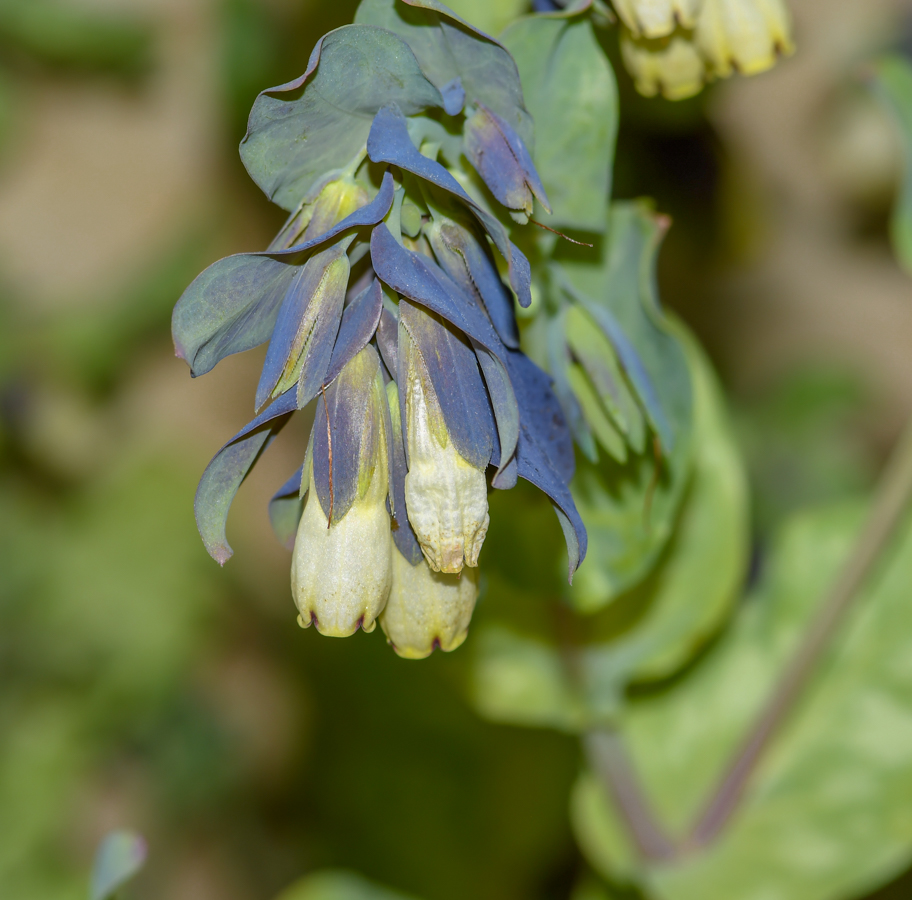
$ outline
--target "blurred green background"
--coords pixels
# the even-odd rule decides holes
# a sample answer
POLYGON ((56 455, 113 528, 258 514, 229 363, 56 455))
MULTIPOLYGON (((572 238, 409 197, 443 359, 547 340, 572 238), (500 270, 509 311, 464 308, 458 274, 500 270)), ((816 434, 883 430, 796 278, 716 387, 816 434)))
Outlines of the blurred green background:
MULTIPOLYGON (((17 900, 84 897, 94 847, 109 829, 129 825, 148 837, 151 858, 130 896, 176 900, 266 900, 307 871, 346 867, 426 900, 566 898, 585 867, 570 833, 566 798, 581 765, 577 743, 565 735, 485 723, 467 703, 474 637, 457 653, 414 664, 394 657, 378 632, 336 642, 297 628, 288 585, 289 555, 271 535, 264 502, 296 466, 306 436, 302 425, 289 427, 240 492, 229 527, 236 555, 223 571, 206 555, 192 520, 194 483, 213 452, 250 417, 261 355, 255 352, 226 360, 213 375, 193 383, 169 343, 169 310, 196 273, 219 256, 265 245, 283 218, 248 181, 235 151, 256 91, 299 75, 318 36, 353 17, 351 0, 0 0, 0 896, 17 900)), ((758 549, 783 516, 801 506, 858 495, 867 488, 912 405, 912 284, 891 259, 886 226, 901 162, 892 125, 857 79, 859 64, 908 34, 912 5, 898 0, 793 0, 799 53, 768 75, 724 84, 681 105, 637 98, 623 72, 616 196, 651 195, 675 222, 659 261, 663 297, 696 330, 724 378, 750 471, 758 549)), ((531 493, 502 499, 482 561, 488 580, 521 580, 530 560, 517 557, 509 516, 543 512, 541 541, 560 541, 549 510, 531 493)), ((497 610, 498 596, 483 589, 477 620, 497 610)), ((877 897, 908 897, 912 883, 905 880, 877 897)))

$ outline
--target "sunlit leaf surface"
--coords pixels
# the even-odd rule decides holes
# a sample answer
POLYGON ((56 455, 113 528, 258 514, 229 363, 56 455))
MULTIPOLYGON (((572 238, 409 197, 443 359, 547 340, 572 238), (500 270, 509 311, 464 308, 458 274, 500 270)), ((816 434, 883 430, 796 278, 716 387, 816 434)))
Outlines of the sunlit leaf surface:
MULTIPOLYGON (((912 647, 909 594, 912 577, 912 521, 903 528, 885 561, 865 588, 835 644, 821 664, 812 683, 749 784, 744 802, 720 840, 707 850, 686 854, 679 863, 648 868, 639 865, 598 785, 588 776, 579 783, 573 803, 577 833, 591 861, 608 874, 633 874, 657 900, 826 900, 859 895, 901 871, 910 860, 912 785, 912 647)), ((766 697, 858 533, 862 510, 852 503, 795 516, 782 532, 769 559, 760 589, 747 601, 733 627, 686 679, 653 697, 634 702, 625 717, 623 731, 651 802, 673 835, 682 837, 766 697)))

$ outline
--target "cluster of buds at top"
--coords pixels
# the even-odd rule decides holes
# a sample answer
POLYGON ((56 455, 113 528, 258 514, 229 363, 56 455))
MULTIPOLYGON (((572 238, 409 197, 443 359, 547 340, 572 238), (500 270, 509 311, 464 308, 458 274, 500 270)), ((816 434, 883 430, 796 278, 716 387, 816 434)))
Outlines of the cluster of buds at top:
MULTIPOLYGON (((276 494, 269 512, 279 536, 293 548, 292 587, 300 623, 339 637, 380 624, 397 653, 414 659, 457 647, 465 637, 477 594, 479 558, 489 524, 488 487, 511 488, 519 476, 538 486, 553 502, 567 537, 571 576, 585 553, 586 535, 567 485, 573 473, 572 440, 549 377, 520 351, 514 305, 531 303, 530 266, 494 210, 498 203, 516 221, 525 222, 536 200, 547 209, 547 198, 528 151, 531 129, 514 63, 503 47, 435 6, 424 32, 397 34, 392 1, 364 0, 356 23, 321 39, 302 78, 260 95, 241 152, 250 173, 271 198, 291 211, 288 221, 266 251, 231 256, 212 265, 191 284, 174 311, 173 330, 177 352, 199 376, 225 356, 269 342, 255 401, 258 415, 220 450, 203 475, 196 497, 197 522, 208 551, 222 563, 232 554, 224 534, 228 507, 249 469, 295 411, 315 403, 313 426, 303 465, 276 494), (443 59, 431 33, 442 32, 453 58, 443 59), (503 279, 494 252, 503 257, 503 279)), ((432 4, 411 0, 417 14, 432 4)))
POLYGON ((734 71, 750 76, 773 66, 780 55, 791 53, 793 49, 788 10, 784 0, 612 0, 622 24, 621 47, 624 63, 634 78, 638 90, 646 96, 662 94, 669 99, 682 99, 696 94, 708 80, 729 77, 734 71))

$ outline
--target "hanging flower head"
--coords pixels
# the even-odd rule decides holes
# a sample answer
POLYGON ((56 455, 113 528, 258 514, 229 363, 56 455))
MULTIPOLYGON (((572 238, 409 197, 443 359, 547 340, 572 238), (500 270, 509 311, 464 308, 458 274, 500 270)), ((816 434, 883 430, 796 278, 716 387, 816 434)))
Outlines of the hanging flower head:
POLYGON ((251 176, 273 201, 289 210, 289 219, 266 251, 233 256, 213 264, 192 283, 174 309, 173 328, 176 350, 197 376, 209 371, 225 356, 269 342, 255 398, 257 416, 219 451, 202 477, 196 499, 197 522, 209 553, 222 564, 232 554, 224 533, 229 505, 248 471, 294 412, 316 402, 314 422, 304 464, 275 495, 269 511, 276 531, 293 550, 292 589, 302 624, 339 637, 381 624, 396 652, 411 659, 458 646, 465 636, 477 593, 477 573, 489 522, 488 487, 510 489, 521 476, 539 487, 555 505, 567 535, 571 576, 585 553, 586 535, 568 487, 574 469, 570 434, 548 376, 519 351, 514 302, 531 303, 529 264, 493 207, 524 223, 536 203, 550 207, 530 154, 532 129, 514 62, 504 48, 436 4, 408 0, 427 21, 415 27, 397 18, 392 0, 364 0, 355 23, 321 39, 303 77, 259 95, 240 152, 251 176), (501 255, 506 281, 494 260, 501 255))
POLYGON ((746 75, 757 74, 772 67, 779 57, 793 52, 788 10, 784 0, 612 0, 621 22, 621 50, 625 65, 633 77, 638 91, 649 97, 660 93, 671 100, 686 98, 699 92, 705 83, 716 78, 725 78, 736 72, 746 75))

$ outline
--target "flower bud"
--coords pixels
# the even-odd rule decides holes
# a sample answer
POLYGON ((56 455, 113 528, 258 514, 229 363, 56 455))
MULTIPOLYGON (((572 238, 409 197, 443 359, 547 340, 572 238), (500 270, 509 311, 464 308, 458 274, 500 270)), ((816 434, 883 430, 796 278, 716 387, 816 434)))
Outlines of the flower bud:
MULTIPOLYGON (((348 636, 361 627, 366 631, 372 631, 389 595, 392 573, 392 544, 389 515, 386 504, 389 483, 386 421, 381 404, 386 403, 376 352, 367 347, 347 365, 333 386, 337 390, 369 392, 360 445, 356 450, 354 470, 349 474, 354 496, 348 508, 333 509, 332 493, 328 510, 324 510, 314 476, 315 461, 312 457, 309 466, 310 487, 296 535, 291 577, 293 597, 300 612, 299 622, 304 628, 313 622, 321 634, 340 637, 348 636)), ((343 447, 338 447, 337 467, 344 465, 343 447)), ((330 462, 330 485, 337 483, 338 498, 343 488, 333 477, 330 462)), ((321 427, 320 415, 326 413, 319 410, 315 428, 321 427)))
POLYGON ((405 492, 408 517, 428 564, 435 572, 460 573, 465 565, 476 566, 489 523, 485 470, 474 467, 459 453, 449 435, 440 405, 420 353, 404 328, 400 326, 400 369, 405 378, 406 441, 409 473, 405 476, 405 492))
POLYGON ((485 106, 479 103, 474 113, 466 120, 464 128, 466 156, 498 201, 509 209, 523 212, 529 216, 533 212, 533 195, 550 214, 551 209, 542 184, 528 151, 520 137, 510 125, 485 106))
POLYGON ((380 617, 379 621, 389 643, 400 657, 408 659, 424 659, 437 647, 446 652, 452 651, 461 645, 466 638, 478 591, 478 569, 466 569, 459 575, 434 572, 424 560, 413 566, 398 552, 394 552, 392 585, 389 600, 380 617))

